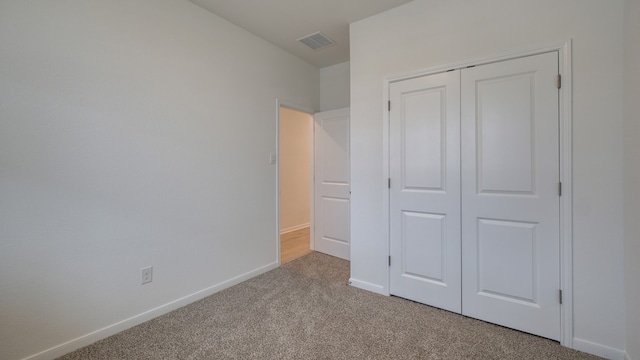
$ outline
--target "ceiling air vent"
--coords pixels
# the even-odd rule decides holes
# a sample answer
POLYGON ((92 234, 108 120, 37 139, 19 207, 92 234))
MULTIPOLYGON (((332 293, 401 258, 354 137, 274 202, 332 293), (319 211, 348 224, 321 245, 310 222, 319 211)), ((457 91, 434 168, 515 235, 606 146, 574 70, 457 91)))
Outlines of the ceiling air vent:
POLYGON ((327 47, 335 44, 336 43, 321 32, 316 32, 316 33, 303 37, 297 40, 313 50, 317 50, 321 48, 327 47))

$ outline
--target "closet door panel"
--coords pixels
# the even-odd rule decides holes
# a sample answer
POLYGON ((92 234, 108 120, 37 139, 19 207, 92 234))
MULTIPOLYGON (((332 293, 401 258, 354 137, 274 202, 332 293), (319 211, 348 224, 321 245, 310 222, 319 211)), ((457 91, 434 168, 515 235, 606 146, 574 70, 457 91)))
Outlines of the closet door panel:
POLYGON ((462 105, 461 109, 462 237, 462 314, 557 340, 560 334, 559 274, 559 193, 558 91, 556 84, 558 69, 558 58, 555 52, 464 69, 461 74, 462 105))
POLYGON ((391 108, 390 117, 390 256, 390 293, 395 295, 456 312, 461 312, 460 241, 460 157, 459 72, 455 71, 413 79, 391 84, 390 89, 391 108))

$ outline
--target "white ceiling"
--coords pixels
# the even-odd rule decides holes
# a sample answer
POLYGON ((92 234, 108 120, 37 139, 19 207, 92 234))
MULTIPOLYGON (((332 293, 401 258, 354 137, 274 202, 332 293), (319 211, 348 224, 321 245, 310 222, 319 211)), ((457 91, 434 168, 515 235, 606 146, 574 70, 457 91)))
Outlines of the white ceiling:
POLYGON ((349 24, 353 22, 376 14, 406 3, 413 0, 188 0, 237 25, 320 68, 344 62, 349 60, 349 24), (299 43, 297 39, 319 31, 335 41, 335 45, 314 51, 299 43))

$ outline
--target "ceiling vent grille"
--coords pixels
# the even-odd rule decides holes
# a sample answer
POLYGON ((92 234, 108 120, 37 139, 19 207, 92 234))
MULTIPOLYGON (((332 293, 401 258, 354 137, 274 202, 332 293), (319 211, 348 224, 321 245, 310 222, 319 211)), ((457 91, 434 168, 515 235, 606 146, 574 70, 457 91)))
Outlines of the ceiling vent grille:
POLYGON ((336 43, 321 32, 316 32, 316 33, 303 37, 297 40, 313 50, 316 50, 333 45, 336 43))

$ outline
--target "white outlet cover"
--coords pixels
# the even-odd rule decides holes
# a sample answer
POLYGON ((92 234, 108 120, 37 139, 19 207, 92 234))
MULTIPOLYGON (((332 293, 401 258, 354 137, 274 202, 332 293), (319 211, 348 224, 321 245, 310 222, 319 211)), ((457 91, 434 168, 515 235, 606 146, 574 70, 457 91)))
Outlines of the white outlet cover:
POLYGON ((151 283, 153 279, 153 267, 147 267, 141 269, 141 284, 143 285, 149 283, 151 283))

